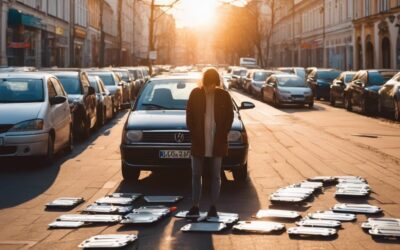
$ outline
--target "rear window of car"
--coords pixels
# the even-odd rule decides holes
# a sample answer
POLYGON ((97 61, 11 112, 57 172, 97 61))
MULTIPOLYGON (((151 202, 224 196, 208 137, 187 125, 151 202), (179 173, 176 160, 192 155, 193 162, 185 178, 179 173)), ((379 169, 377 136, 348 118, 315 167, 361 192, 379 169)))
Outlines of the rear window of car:
POLYGON ((267 72, 255 72, 254 75, 254 80, 257 81, 265 81, 269 75, 268 76, 267 72))
POLYGON ((44 102, 44 92, 43 81, 40 79, 29 79, 9 78, 4 79, 0 79, 0 103, 12 103, 35 102, 44 102))
POLYGON ((136 110, 186 110, 186 105, 192 90, 198 86, 198 79, 180 79, 176 80, 172 79, 167 79, 163 80, 154 80, 147 83, 142 91, 138 100, 136 110))
POLYGON ((391 79, 396 73, 397 72, 391 71, 369 71, 368 74, 368 80, 367 85, 371 86, 372 85, 378 85, 378 86, 382 85, 387 81, 391 79))
POLYGON ((82 94, 82 89, 78 78, 73 76, 68 76, 56 75, 59 80, 63 86, 64 90, 68 93, 66 94, 75 95, 82 94))
POLYGON ((114 86, 116 85, 114 79, 113 75, 110 73, 89 73, 89 75, 95 75, 99 76, 102 81, 103 81, 104 85, 109 86, 114 86))

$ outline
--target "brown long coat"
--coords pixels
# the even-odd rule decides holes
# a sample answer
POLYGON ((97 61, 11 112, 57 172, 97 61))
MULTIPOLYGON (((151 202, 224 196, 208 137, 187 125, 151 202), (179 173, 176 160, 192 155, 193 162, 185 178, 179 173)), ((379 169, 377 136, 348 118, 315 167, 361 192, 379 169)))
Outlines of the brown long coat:
MULTIPOLYGON (((206 101, 204 88, 200 87, 194 89, 191 93, 188 102, 186 112, 186 123, 190 133, 192 145, 191 152, 193 156, 204 157, 205 155, 205 138, 204 134, 206 101)), ((232 125, 234 115, 232 101, 229 93, 223 89, 217 88, 215 90, 214 113, 216 126, 216 130, 214 138, 213 151, 213 157, 223 157, 227 155, 228 151, 228 144, 227 137, 232 125)))

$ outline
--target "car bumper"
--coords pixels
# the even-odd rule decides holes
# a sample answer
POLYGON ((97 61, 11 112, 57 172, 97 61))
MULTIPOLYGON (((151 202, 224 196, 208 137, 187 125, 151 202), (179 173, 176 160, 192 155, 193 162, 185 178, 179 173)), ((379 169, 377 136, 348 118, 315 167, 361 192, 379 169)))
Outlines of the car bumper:
POLYGON ((279 98, 280 103, 283 104, 308 104, 313 102, 313 100, 312 96, 308 96, 303 98, 283 97, 281 95, 279 98))
POLYGON ((48 133, 42 133, 40 134, 36 134, 14 135, 0 135, 0 142, 3 141, 3 143, 0 147, 0 157, 4 157, 35 156, 40 156, 48 154, 47 153, 48 139, 48 133))
MULTIPOLYGON (((182 146, 169 144, 163 145, 145 144, 147 145, 128 145, 124 144, 120 146, 122 162, 126 167, 136 168, 142 170, 151 170, 171 168, 177 168, 181 167, 186 168, 190 168, 191 164, 191 159, 161 159, 159 156, 159 150, 190 150, 190 145, 186 145, 182 146)), ((228 150, 228 156, 223 158, 222 167, 226 170, 233 170, 241 167, 247 164, 248 145, 231 145, 228 150)))

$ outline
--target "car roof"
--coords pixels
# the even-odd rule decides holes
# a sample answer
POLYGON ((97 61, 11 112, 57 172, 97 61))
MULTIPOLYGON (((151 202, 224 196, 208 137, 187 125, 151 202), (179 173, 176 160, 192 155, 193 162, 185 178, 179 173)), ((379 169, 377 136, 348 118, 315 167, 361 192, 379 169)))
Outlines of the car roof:
POLYGON ((51 71, 47 73, 55 75, 58 76, 56 75, 71 76, 76 76, 81 72, 73 71, 51 71))
POLYGON ((192 75, 186 74, 188 75, 175 76, 177 75, 163 75, 151 78, 150 81, 168 80, 200 80, 201 78, 200 74, 199 76, 198 76, 194 74, 192 75))
POLYGON ((286 77, 290 76, 288 77, 300 78, 298 75, 285 73, 276 73, 272 75, 278 78, 282 77, 286 77))
POLYGON ((18 78, 16 77, 23 78, 42 79, 46 77, 51 77, 52 75, 52 74, 45 72, 3 72, 5 73, 0 73, 0 78, 18 78))

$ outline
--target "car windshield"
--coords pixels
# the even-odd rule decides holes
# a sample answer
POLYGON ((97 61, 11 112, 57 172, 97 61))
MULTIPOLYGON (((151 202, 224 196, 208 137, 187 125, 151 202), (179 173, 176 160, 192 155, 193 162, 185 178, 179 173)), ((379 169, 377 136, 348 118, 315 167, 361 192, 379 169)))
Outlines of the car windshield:
POLYGON ((82 94, 82 91, 79 80, 77 77, 71 76, 63 76, 57 75, 57 77, 60 81, 68 95, 77 95, 82 94))
POLYGON ((91 73, 88 75, 95 75, 99 76, 104 83, 104 85, 109 86, 114 86, 116 85, 114 79, 113 75, 110 73, 109 75, 108 73, 104 74, 105 73, 99 74, 91 73))
POLYGON ((140 96, 138 100, 136 110, 186 110, 187 101, 188 101, 191 91, 198 86, 198 80, 194 79, 165 79, 161 80, 155 80, 147 83, 140 96))
POLYGON ((129 75, 127 71, 116 71, 119 75, 120 73, 121 78, 123 81, 128 82, 129 80, 129 75))
POLYGON ((397 72, 389 71, 369 71, 368 74, 368 81, 367 85, 371 86, 372 85, 378 85, 378 86, 382 85, 387 81, 391 79, 396 73, 397 72))
POLYGON ((300 68, 302 69, 297 69, 296 71, 298 76, 302 78, 305 78, 306 77, 306 73, 304 69, 300 68))
POLYGON ((284 77, 279 77, 278 79, 278 83, 279 87, 306 87, 305 81, 299 77, 295 76, 286 76, 284 77))
POLYGON ((338 71, 333 70, 331 71, 318 71, 317 74, 317 78, 321 79, 330 80, 332 81, 333 80, 337 77, 339 76, 340 72, 338 71))
POLYGON ((350 73, 346 74, 344 79, 345 83, 349 83, 353 78, 355 74, 356 73, 350 73))
POLYGON ((9 78, 4 79, 0 79, 0 103, 12 103, 35 102, 44 102, 44 94, 43 81, 40 79, 27 79, 9 78))
POLYGON ((254 80, 257 81, 265 81, 266 79, 269 75, 268 76, 267 72, 255 72, 254 75, 254 80))

